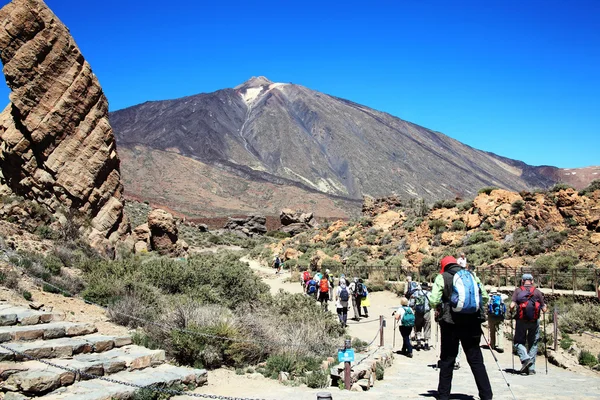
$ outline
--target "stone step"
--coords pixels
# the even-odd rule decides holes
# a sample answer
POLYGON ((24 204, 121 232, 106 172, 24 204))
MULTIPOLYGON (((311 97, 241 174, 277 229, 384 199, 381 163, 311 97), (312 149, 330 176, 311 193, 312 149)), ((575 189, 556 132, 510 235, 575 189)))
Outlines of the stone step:
POLYGON ((10 305, 11 304, 0 304, 0 326, 23 325, 35 325, 43 323, 62 321, 67 317, 62 313, 55 313, 43 311, 38 311, 23 307, 10 305))
MULTIPOLYGON (((138 370, 165 363, 165 350, 152 350, 135 345, 131 345, 101 353, 85 354, 76 356, 71 359, 52 359, 48 361, 56 365, 98 376, 113 374, 125 370, 138 370)), ((0 388, 4 391, 20 392, 26 395, 33 395, 38 396, 63 386, 68 386, 84 378, 74 372, 54 367, 38 361, 28 361, 17 364, 22 370, 10 375, 4 382, 0 383, 0 388)))
MULTIPOLYGON (((4 343, 10 348, 23 353, 27 355, 38 359, 57 358, 69 358, 76 354, 89 353, 98 353, 132 344, 132 339, 128 336, 113 336, 95 335, 88 335, 69 338, 63 338, 48 340, 39 340, 31 342, 20 342, 4 343)), ((21 361, 24 357, 2 348, 0 348, 0 361, 21 361)))
MULTIPOLYGON (((163 364, 157 367, 133 371, 123 371, 110 376, 110 378, 143 387, 149 386, 166 387, 177 384, 181 384, 193 386, 199 386, 204 385, 207 381, 207 371, 189 368, 175 366, 167 364, 163 364)), ((131 398, 138 388, 104 381, 96 379, 91 380, 77 382, 70 386, 57 389, 55 391, 37 398, 47 400, 106 400, 131 398)))
POLYGON ((25 326, 6 326, 0 327, 0 343, 5 343, 11 341, 31 341, 39 339, 52 339, 64 337, 69 337, 85 335, 97 332, 95 325, 84 323, 62 322, 49 322, 51 323, 25 326))

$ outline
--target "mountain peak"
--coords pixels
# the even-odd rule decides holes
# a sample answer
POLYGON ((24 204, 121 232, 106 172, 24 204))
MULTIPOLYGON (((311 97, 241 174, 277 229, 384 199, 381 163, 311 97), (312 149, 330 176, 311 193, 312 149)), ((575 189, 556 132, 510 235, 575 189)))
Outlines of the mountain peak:
POLYGON ((263 86, 267 86, 273 84, 273 82, 263 76, 258 76, 260 77, 252 77, 248 80, 240 85, 236 86, 235 89, 248 88, 255 88, 263 86))

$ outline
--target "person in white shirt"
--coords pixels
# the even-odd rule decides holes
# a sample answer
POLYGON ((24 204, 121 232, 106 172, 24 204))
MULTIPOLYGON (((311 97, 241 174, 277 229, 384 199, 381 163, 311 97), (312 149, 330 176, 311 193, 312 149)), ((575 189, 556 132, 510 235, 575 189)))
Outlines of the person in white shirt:
POLYGON ((457 260, 457 264, 459 264, 462 268, 466 268, 467 266, 467 262, 464 251, 463 253, 461 253, 459 258, 457 260))
POLYGON ((335 290, 336 310, 341 324, 344 329, 347 325, 348 307, 349 300, 351 295, 350 291, 346 285, 345 280, 341 280, 339 286, 335 290))

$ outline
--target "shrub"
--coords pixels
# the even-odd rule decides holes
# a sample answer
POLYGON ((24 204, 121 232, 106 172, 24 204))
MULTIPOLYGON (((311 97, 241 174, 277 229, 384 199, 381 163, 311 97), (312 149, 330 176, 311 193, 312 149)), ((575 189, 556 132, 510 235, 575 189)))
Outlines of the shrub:
POLYGON ((487 195, 490 195, 492 191, 499 189, 497 187, 489 186, 487 187, 481 188, 478 192, 478 194, 482 194, 483 193, 487 195))
POLYGON ((467 239, 467 244, 471 245, 479 243, 484 243, 493 240, 493 236, 491 233, 487 232, 477 231, 470 235, 467 239))
POLYGON ((596 357, 590 352, 586 350, 582 350, 579 355, 578 359, 580 365, 592 367, 599 363, 596 357))
POLYGON ((315 389, 320 388, 324 388, 328 386, 330 377, 326 372, 321 369, 317 369, 319 370, 310 371, 310 373, 307 373, 305 377, 305 381, 308 387, 315 389))
POLYGON ((364 352, 366 349, 367 351, 368 342, 362 340, 358 338, 353 338, 351 344, 353 349, 357 352, 364 352))
POLYGON ((10 289, 17 289, 19 284, 19 274, 16 270, 11 269, 7 271, 0 271, 0 284, 10 289))
POLYGON ((523 210, 525 205, 525 202, 522 200, 518 199, 511 204, 511 214, 517 214, 523 210))
POLYGON ((52 286, 46 283, 43 283, 42 290, 45 292, 57 294, 61 293, 61 290, 54 286, 52 286))
POLYGON ((563 314, 559 320, 559 326, 562 332, 572 333, 586 331, 600 332, 600 307, 593 304, 579 304, 575 303, 570 306, 567 312, 563 314))
POLYGON ((434 219, 436 220, 431 220, 429 223, 429 228, 434 231, 435 234, 441 233, 441 232, 445 231, 446 227, 446 222, 442 220, 438 219, 434 219))
POLYGON ((560 192, 558 191, 569 189, 573 189, 573 187, 565 183, 560 182, 558 183, 557 183, 552 187, 549 190, 549 192, 560 192))
POLYGON ((279 239, 283 239, 291 237, 291 233, 275 230, 273 231, 269 231, 264 235, 271 237, 279 239))
POLYGON ((453 221, 451 229, 454 231, 460 231, 465 230, 466 226, 466 225, 463 221, 459 220, 454 220, 456 221, 453 221))
POLYGON ((22 292, 23 298, 28 301, 30 301, 32 300, 32 296, 31 292, 25 290, 25 291, 22 292))
POLYGON ((442 204, 443 207, 448 209, 453 208, 455 207, 457 203, 456 202, 455 200, 444 200, 442 204))
POLYGON ((376 365, 376 369, 375 371, 377 380, 383 380, 384 378, 385 369, 382 363, 377 362, 376 365))
POLYGON ((473 208, 474 204, 472 200, 470 200, 458 204, 457 207, 459 211, 466 211, 469 209, 473 208))
POLYGON ((573 340, 568 334, 564 333, 563 332, 560 342, 560 346, 563 350, 567 350, 570 349, 574 342, 573 340))
POLYGON ((597 190, 600 190, 600 179, 595 179, 597 180, 592 181, 588 186, 579 192, 579 195, 586 195, 586 196, 592 193, 597 190))
POLYGON ((53 239, 57 236, 53 229, 50 227, 45 225, 41 225, 36 228, 35 232, 40 238, 45 239, 53 239))

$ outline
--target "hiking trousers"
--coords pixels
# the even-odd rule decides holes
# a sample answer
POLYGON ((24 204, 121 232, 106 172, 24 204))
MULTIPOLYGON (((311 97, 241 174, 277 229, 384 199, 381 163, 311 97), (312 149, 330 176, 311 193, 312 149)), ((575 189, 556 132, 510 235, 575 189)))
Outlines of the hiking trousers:
POLYGON ((341 324, 344 328, 347 324, 347 321, 348 309, 347 305, 344 307, 337 307, 336 311, 341 324))
POLYGON ((423 314, 415 313, 415 333, 417 340, 423 339, 427 344, 430 339, 431 335, 431 313, 428 311, 423 314))
POLYGON ((481 325, 479 321, 475 320, 471 322, 458 325, 444 322, 440 322, 441 338, 441 351, 439 365, 440 370, 438 388, 438 398, 445 400, 450 398, 451 389, 455 360, 458 353, 459 343, 462 345, 467 361, 469 364, 479 392, 479 397, 483 400, 487 400, 492 399, 493 395, 490 383, 483 360, 483 356, 480 348, 481 334, 481 325))
POLYGON ((499 349, 503 350, 503 319, 489 315, 488 318, 488 324, 490 332, 490 346, 494 349, 499 349))
POLYGON ((517 319, 516 324, 514 340, 514 347, 519 357, 522 364, 531 359, 532 363, 529 367, 529 371, 535 371, 535 364, 538 348, 538 344, 540 337, 539 320, 531 321, 521 320, 517 319))
POLYGON ((358 319, 361 317, 360 308, 360 298, 355 297, 357 296, 352 296, 352 303, 354 315, 354 319, 358 319))
POLYGON ((413 328, 412 326, 400 326, 399 328, 403 341, 402 352, 408 355, 413 353, 413 348, 410 339, 410 335, 413 328))

